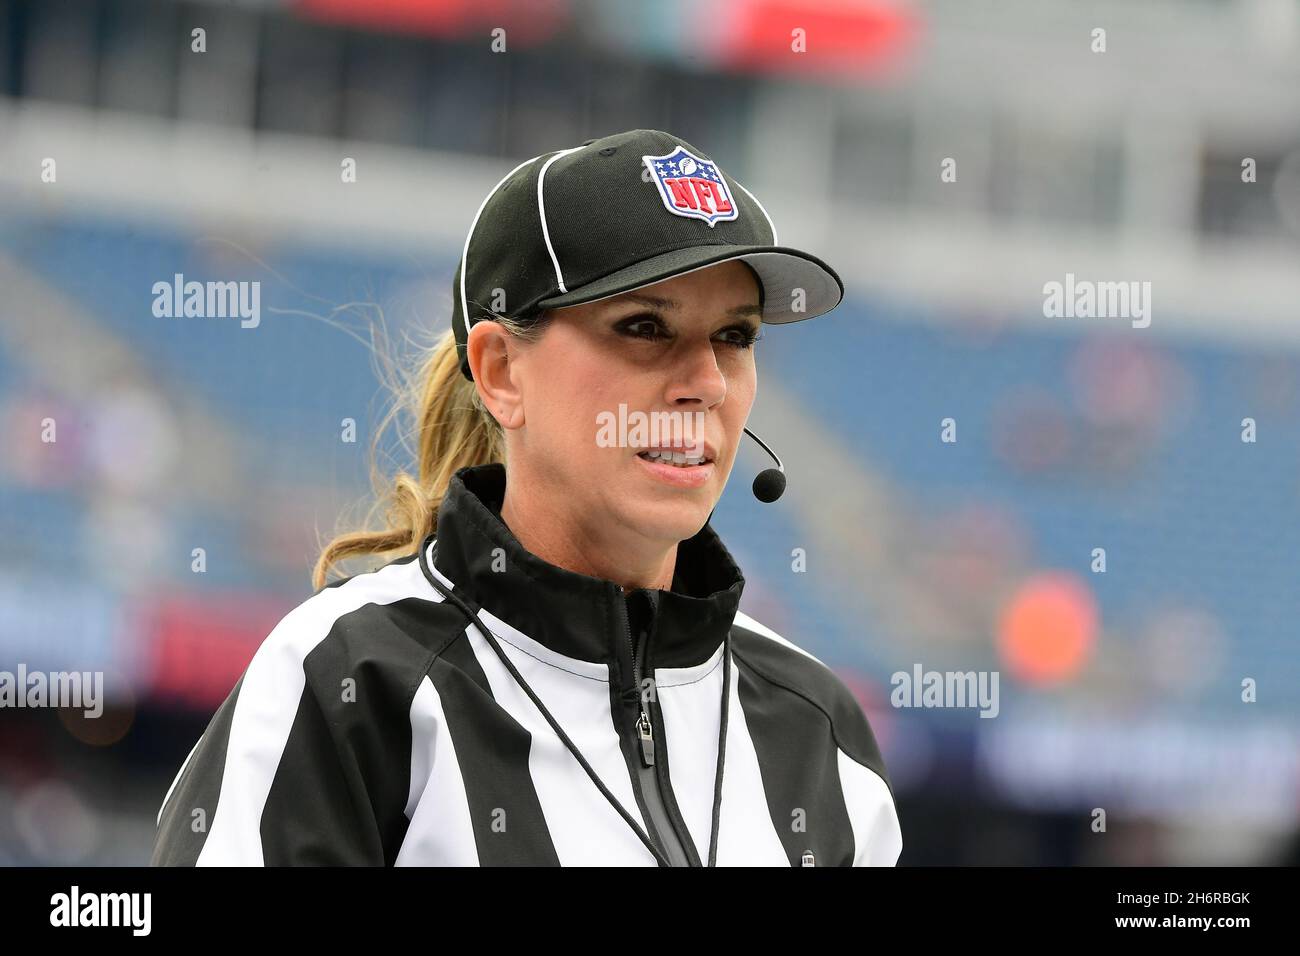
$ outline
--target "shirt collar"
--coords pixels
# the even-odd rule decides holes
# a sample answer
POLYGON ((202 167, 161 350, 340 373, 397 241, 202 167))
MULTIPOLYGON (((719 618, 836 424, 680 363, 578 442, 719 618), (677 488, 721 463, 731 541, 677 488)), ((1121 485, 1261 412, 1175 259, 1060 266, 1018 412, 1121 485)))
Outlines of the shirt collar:
MULTIPOLYGON (((626 600, 635 592, 623 592, 616 583, 570 571, 548 563, 525 549, 499 516, 506 484, 506 469, 500 462, 462 468, 454 474, 439 509, 437 531, 423 543, 421 562, 427 562, 430 544, 436 540, 434 566, 464 601, 488 612, 557 653, 584 661, 608 663, 615 653, 615 640, 628 641, 626 600)), ((656 599, 650 654, 654 667, 690 667, 707 661, 717 650, 733 623, 744 585, 742 572, 708 522, 696 535, 679 543, 672 590, 642 589, 656 599)))

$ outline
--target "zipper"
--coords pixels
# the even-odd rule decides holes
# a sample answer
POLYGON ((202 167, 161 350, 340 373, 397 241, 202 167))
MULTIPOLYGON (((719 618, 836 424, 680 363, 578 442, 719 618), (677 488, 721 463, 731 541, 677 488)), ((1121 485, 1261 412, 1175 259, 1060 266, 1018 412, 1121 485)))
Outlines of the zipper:
POLYGON ((642 689, 642 681, 635 642, 631 633, 630 615, 625 615, 625 626, 631 657, 634 682, 640 709, 638 718, 635 725, 639 744, 639 750, 643 767, 650 767, 654 765, 654 750, 653 725, 647 714, 642 689))
POLYGON ((654 765, 654 752, 653 727, 643 708, 637 724, 642 760, 645 766, 649 767, 654 765))
MULTIPOLYGON (((653 830, 658 835, 662 850, 674 866, 691 866, 691 860, 687 853, 683 840, 670 818, 664 801, 662 783, 656 771, 653 722, 643 698, 641 667, 638 659, 636 642, 632 634, 628 604, 630 595, 623 591, 623 615, 638 703, 638 714, 634 727, 639 761, 636 767, 636 776, 645 809, 653 830)), ((648 648, 648 632, 651 625, 647 623, 646 644, 648 648)))

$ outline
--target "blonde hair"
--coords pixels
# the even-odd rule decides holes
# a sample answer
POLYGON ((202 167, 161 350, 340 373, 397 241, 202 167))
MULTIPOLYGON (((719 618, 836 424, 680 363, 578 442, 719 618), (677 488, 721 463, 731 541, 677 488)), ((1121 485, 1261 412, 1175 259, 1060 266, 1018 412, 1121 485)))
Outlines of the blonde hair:
MULTIPOLYGON (((312 587, 318 591, 326 585, 328 573, 346 560, 370 556, 376 565, 416 551, 428 535, 436 531, 439 508, 455 472, 464 467, 495 462, 505 463, 505 443, 501 426, 483 404, 475 384, 462 376, 453 332, 449 330, 421 355, 417 353, 414 371, 403 372, 399 363, 388 360, 385 368, 396 373, 387 378, 394 400, 372 439, 370 477, 375 497, 360 529, 338 534, 323 547, 312 571, 312 587), (415 426, 415 475, 401 469, 386 480, 376 462, 380 437, 405 411, 415 426), (382 512, 379 529, 363 530, 373 527, 382 512)), ((523 322, 493 313, 491 318, 513 335, 528 342, 537 338, 550 315, 544 312, 533 321, 523 322)), ((410 449, 409 435, 403 435, 402 447, 410 449)))

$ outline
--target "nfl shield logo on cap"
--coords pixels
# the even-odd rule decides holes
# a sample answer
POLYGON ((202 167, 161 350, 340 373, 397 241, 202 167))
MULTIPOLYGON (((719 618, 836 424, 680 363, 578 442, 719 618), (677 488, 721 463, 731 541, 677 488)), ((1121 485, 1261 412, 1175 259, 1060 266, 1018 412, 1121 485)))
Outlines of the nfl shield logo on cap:
POLYGON ((727 184, 716 164, 697 156, 684 147, 679 146, 666 155, 646 155, 642 158, 659 190, 660 196, 666 208, 676 215, 704 220, 711 228, 718 221, 736 220, 738 213, 727 184))

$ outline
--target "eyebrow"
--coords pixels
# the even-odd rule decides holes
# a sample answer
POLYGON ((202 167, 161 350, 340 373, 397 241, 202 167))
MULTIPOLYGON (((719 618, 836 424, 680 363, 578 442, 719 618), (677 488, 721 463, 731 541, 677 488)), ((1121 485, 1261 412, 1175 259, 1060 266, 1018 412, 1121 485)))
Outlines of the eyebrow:
MULTIPOLYGON (((622 298, 634 301, 667 311, 679 310, 683 307, 680 302, 673 299, 633 292, 623 293, 622 298)), ((725 312, 729 316, 735 316, 762 315, 762 307, 755 303, 747 303, 730 308, 725 312)))

